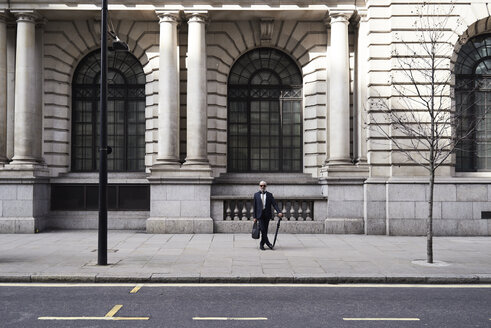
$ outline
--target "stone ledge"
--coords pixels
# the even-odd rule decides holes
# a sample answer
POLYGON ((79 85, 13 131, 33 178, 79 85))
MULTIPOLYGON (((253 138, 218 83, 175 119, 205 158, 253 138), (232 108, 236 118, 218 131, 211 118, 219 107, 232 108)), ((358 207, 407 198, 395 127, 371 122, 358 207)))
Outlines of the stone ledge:
MULTIPOLYGON (((324 221, 290 221, 282 220, 280 225, 279 234, 284 233, 313 234, 320 234, 324 233, 324 221)), ((217 233, 251 233, 253 222, 251 219, 246 221, 214 221, 214 231, 217 233)), ((277 225, 276 221, 270 221, 268 234, 274 235, 277 225)))
POLYGON ((152 234, 188 234, 213 233, 213 220, 208 217, 200 218, 164 217, 155 217, 147 219, 146 224, 146 232, 152 234))
POLYGON ((269 174, 261 173, 223 173, 219 177, 214 178, 213 184, 252 185, 256 187, 259 181, 263 180, 268 182, 269 185, 296 184, 295 185, 301 184, 314 185, 320 184, 317 178, 313 178, 311 174, 297 173, 267 173, 269 174))

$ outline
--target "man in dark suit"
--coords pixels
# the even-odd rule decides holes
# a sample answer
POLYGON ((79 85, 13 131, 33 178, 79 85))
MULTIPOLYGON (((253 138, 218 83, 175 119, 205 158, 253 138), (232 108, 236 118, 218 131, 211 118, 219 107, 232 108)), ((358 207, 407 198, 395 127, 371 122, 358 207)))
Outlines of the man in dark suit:
POLYGON ((273 245, 269 241, 267 234, 268 232, 269 223, 272 218, 272 214, 271 205, 276 210, 281 221, 283 215, 277 205, 272 193, 266 191, 267 184, 264 180, 259 183, 260 190, 254 194, 253 208, 254 212, 254 222, 259 221, 259 225, 261 234, 260 249, 265 251, 264 244, 266 244, 272 251, 273 245))

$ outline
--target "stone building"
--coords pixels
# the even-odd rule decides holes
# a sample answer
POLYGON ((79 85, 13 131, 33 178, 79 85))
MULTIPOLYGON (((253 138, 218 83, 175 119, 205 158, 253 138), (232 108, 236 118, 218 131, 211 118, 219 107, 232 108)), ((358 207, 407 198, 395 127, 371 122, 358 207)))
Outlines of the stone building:
MULTIPOLYGON (((282 231, 305 233, 347 233, 403 235, 424 235, 428 207, 427 172, 404 158, 372 125, 373 100, 394 98, 394 88, 405 83, 397 72, 397 49, 403 42, 414 42, 416 9, 423 1, 369 0, 348 1, 242 0, 202 1, 110 0, 109 29, 129 46, 129 52, 109 51, 108 139, 113 152, 109 157, 109 229, 140 229, 152 233, 249 232, 251 225, 251 198, 260 180, 266 180, 287 217, 282 231)), ((30 233, 45 229, 97 229, 98 109, 100 62, 100 0, 4 0, 0 2, 0 232, 30 233)), ((491 231, 491 154, 486 147, 491 144, 491 124, 486 122, 474 135, 465 152, 458 152, 438 170, 435 205, 435 234, 440 235, 489 235, 491 231)), ((480 100, 471 103, 475 111, 486 111, 490 104, 491 36, 490 6, 482 0, 461 1, 439 3, 443 9, 456 5, 446 30, 449 47, 444 59, 454 80, 443 95, 454 103, 463 102, 457 86, 460 78, 479 82, 479 86, 472 94, 480 100)))

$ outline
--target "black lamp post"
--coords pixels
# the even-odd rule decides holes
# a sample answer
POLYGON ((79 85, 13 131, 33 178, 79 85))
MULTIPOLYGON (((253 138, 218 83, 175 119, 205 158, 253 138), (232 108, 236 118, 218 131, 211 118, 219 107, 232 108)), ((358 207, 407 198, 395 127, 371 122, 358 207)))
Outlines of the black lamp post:
POLYGON ((98 221, 99 226, 98 231, 98 265, 107 265, 107 156, 108 152, 107 141, 107 58, 107 26, 108 0, 102 0, 101 27, 101 59, 100 104, 100 137, 99 158, 100 162, 99 169, 99 217, 98 221))
POLYGON ((98 246, 98 265, 107 265, 107 155, 112 153, 112 149, 107 144, 107 74, 108 70, 107 65, 107 50, 108 52, 107 38, 108 34, 112 37, 113 41, 110 49, 114 51, 128 51, 129 49, 127 44, 119 39, 113 31, 108 31, 108 23, 107 19, 108 13, 108 0, 102 0, 101 27, 101 60, 100 64, 101 68, 100 95, 100 137, 99 158, 100 162, 99 167, 99 213, 98 246))
POLYGON ((108 0, 102 0, 101 39, 101 60, 100 64, 101 68, 100 95, 100 137, 99 158, 100 162, 99 167, 99 218, 98 241, 98 265, 107 265, 107 155, 112 153, 112 149, 107 144, 107 74, 108 70, 107 65, 107 50, 108 52, 107 37, 109 33, 113 40, 110 50, 115 51, 128 51, 129 49, 127 44, 118 38, 114 31, 108 31, 108 23, 107 19, 108 13, 108 0))

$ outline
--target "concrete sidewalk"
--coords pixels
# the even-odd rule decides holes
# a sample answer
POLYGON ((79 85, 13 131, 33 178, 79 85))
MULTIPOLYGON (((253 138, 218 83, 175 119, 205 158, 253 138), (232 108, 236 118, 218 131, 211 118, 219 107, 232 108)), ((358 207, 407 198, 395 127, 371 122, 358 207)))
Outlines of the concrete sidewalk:
POLYGON ((434 237, 434 259, 445 262, 431 266, 419 265, 412 261, 426 259, 426 237, 400 237, 356 235, 310 235, 280 234, 275 250, 259 251, 258 242, 245 234, 155 235, 132 231, 109 231, 108 244, 108 266, 97 266, 97 231, 56 231, 30 235, 0 235, 0 282, 231 282, 298 283, 491 283, 491 237, 434 237))

